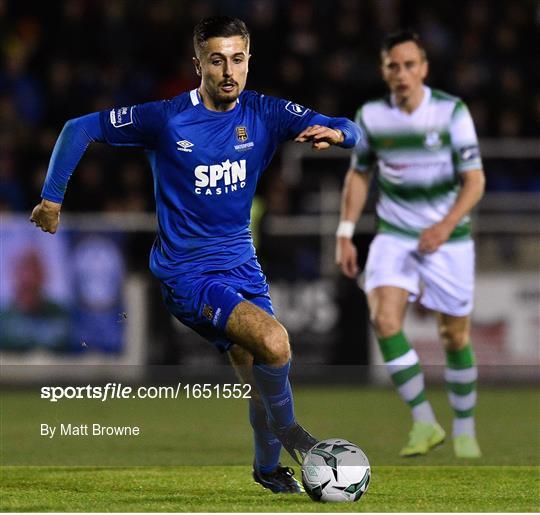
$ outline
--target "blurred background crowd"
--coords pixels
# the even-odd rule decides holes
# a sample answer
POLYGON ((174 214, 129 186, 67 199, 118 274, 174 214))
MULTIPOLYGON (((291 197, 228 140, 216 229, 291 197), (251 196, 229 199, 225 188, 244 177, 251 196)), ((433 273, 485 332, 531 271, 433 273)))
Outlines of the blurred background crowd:
MULTIPOLYGON (((420 0, 337 0, 333 1, 279 0, 71 0, 40 2, 0 0, 0 210, 27 211, 37 202, 55 139, 67 119, 102 109, 174 96, 199 84, 192 65, 192 27, 203 17, 217 13, 243 17, 252 33, 252 57, 248 88, 288 98, 329 115, 353 116, 360 103, 385 92, 378 70, 378 48, 384 35, 400 27, 410 27, 419 32, 425 44, 430 62, 429 84, 462 97, 470 106, 480 138, 519 138, 540 136, 540 69, 538 63, 540 4, 532 0, 497 1, 479 0, 458 0, 435 2, 420 0)), ((153 211, 152 177, 141 152, 122 150, 112 152, 97 144, 82 160, 64 204, 71 211, 153 211)), ((526 170, 521 175, 509 173, 504 179, 488 181, 488 188, 496 190, 540 189, 540 180, 526 170)), ((269 175, 273 181, 272 195, 286 194, 274 171, 280 166, 277 159, 269 175)))

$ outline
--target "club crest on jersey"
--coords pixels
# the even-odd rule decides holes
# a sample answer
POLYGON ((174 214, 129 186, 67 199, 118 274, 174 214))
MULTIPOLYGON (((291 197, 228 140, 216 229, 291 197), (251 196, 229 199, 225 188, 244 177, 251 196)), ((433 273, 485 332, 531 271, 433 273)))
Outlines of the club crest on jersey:
POLYGON ((430 150, 438 150, 442 145, 442 141, 439 132, 435 130, 427 131, 424 141, 424 147, 430 150))
POLYGON ((243 152, 251 149, 254 145, 254 141, 247 142, 248 136, 247 128, 244 126, 237 126, 235 130, 237 140, 241 143, 234 145, 234 149, 239 152, 243 152))
POLYGON ((246 185, 246 159, 231 162, 228 158, 227 160, 219 164, 203 165, 199 165, 194 169, 195 183, 194 193, 198 195, 203 195, 207 196, 229 194, 245 187, 246 185))
POLYGON ((247 130, 245 126, 237 126, 236 129, 236 137, 238 141, 242 143, 246 141, 248 139, 248 135, 247 130))

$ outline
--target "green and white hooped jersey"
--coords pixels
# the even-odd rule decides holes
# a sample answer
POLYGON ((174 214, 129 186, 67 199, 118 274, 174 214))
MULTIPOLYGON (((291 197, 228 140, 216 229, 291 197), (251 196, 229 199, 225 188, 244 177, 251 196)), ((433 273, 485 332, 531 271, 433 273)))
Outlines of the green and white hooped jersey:
MULTIPOLYGON (((359 109, 356 116, 356 122, 363 130, 363 135, 354 150, 350 166, 358 172, 366 172, 376 163, 378 171, 379 199, 377 205, 377 213, 379 220, 378 232, 388 232, 416 238, 422 230, 442 220, 455 202, 460 186, 459 173, 482 168, 477 138, 473 122, 466 105, 458 98, 424 86, 424 97, 419 107, 411 115, 399 110, 393 103, 391 98, 368 102, 359 109)), ((452 233, 450 240, 470 238, 470 220, 465 216, 452 233)))

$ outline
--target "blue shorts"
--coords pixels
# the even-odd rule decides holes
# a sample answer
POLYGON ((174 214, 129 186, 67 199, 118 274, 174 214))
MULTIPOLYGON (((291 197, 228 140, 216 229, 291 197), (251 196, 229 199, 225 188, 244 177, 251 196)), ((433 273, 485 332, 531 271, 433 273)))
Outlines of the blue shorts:
POLYGON ((267 282, 255 255, 249 261, 230 270, 212 271, 194 274, 183 274, 176 277, 162 282, 162 292, 168 311, 181 322, 192 329, 215 345, 222 352, 226 351, 234 344, 225 336, 225 328, 229 317, 234 308, 242 301, 250 301, 274 317, 274 313, 267 282))

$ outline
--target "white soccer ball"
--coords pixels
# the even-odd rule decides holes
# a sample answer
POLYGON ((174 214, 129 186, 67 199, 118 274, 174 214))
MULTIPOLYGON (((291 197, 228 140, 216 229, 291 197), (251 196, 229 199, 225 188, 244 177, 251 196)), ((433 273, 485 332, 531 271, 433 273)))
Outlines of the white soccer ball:
POLYGON ((359 447, 344 439, 329 439, 318 442, 305 456, 302 466, 302 483, 307 494, 315 501, 330 502, 351 502, 358 501, 367 490, 371 476, 371 472, 368 459, 364 453, 359 447))

